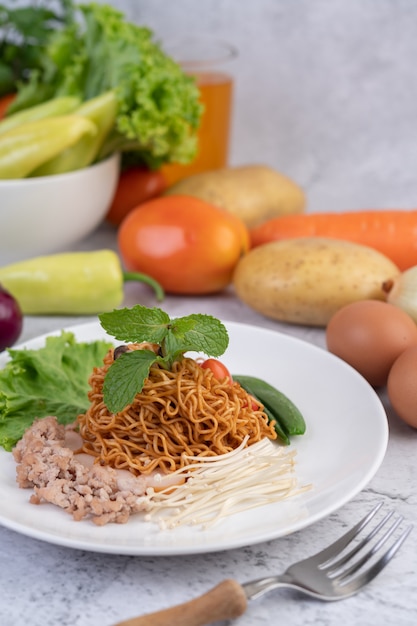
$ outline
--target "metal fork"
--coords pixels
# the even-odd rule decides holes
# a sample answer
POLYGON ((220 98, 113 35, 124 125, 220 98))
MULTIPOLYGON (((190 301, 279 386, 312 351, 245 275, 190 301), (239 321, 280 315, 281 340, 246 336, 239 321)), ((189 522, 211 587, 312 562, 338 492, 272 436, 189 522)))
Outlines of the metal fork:
POLYGON ((225 580, 205 594, 186 603, 160 611, 120 622, 113 626, 171 626, 176 623, 185 626, 203 626, 216 621, 235 618, 245 613, 248 599, 255 599, 272 590, 283 587, 291 588, 324 601, 332 601, 344 599, 355 594, 371 581, 388 564, 410 533, 412 526, 408 526, 395 540, 392 536, 403 520, 401 515, 392 522, 393 512, 389 512, 365 537, 359 540, 347 551, 348 546, 353 542, 376 514, 383 504, 379 503, 361 520, 342 537, 323 550, 308 558, 291 565, 282 575, 269 577, 241 584, 232 579, 225 580), (390 544, 381 551, 390 538, 390 544), (373 544, 364 550, 373 539, 373 544))

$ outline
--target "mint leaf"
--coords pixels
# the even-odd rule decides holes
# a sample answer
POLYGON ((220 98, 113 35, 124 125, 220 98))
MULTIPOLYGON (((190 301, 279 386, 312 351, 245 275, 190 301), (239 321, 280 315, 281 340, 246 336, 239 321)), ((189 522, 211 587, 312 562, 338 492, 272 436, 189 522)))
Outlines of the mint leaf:
POLYGON ((159 362, 165 369, 170 369, 174 361, 182 358, 186 351, 202 352, 209 356, 217 357, 224 353, 228 345, 229 338, 225 326, 217 319, 209 315, 195 314, 172 319, 161 309, 137 305, 129 309, 120 309, 99 315, 100 323, 108 333, 125 342, 152 342, 160 345, 159 356, 148 350, 137 350, 124 353, 111 364, 106 375, 104 385, 104 402, 111 412, 119 412, 127 405, 132 403, 136 394, 141 391, 153 362, 159 362))
POLYGON ((109 410, 113 413, 121 412, 128 405, 132 403, 137 393, 142 390, 145 380, 148 376, 151 365, 159 359, 155 353, 149 350, 134 350, 121 354, 112 364, 106 374, 103 387, 103 396, 104 402, 109 410))
POLYGON ((148 308, 142 305, 137 305, 131 308, 120 309, 98 315, 101 325, 107 333, 124 342, 135 342, 140 343, 145 341, 156 343, 161 343, 167 334, 170 321, 168 314, 158 308, 148 308))
POLYGON ((182 357, 185 352, 192 349, 189 339, 189 335, 196 325, 196 321, 189 317, 181 317, 172 320, 169 327, 169 331, 166 336, 162 348, 163 353, 169 366, 177 359, 182 357))
POLYGON ((171 324, 171 333, 170 340, 174 338, 181 341, 183 345, 183 351, 191 351, 204 352, 207 356, 217 357, 223 354, 228 347, 229 339, 227 331, 225 327, 220 320, 208 315, 200 314, 193 314, 182 318, 174 319, 171 324))

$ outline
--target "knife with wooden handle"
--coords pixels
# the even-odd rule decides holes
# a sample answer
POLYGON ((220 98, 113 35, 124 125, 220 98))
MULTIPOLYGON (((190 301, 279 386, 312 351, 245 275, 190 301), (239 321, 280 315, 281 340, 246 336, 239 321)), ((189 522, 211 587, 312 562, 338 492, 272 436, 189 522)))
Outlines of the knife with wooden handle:
POLYGON ((232 579, 226 579, 211 590, 197 598, 179 605, 156 612, 118 622, 115 626, 172 626, 177 624, 183 626, 203 626, 218 621, 236 618, 243 614, 247 607, 247 597, 243 588, 238 582, 232 579))

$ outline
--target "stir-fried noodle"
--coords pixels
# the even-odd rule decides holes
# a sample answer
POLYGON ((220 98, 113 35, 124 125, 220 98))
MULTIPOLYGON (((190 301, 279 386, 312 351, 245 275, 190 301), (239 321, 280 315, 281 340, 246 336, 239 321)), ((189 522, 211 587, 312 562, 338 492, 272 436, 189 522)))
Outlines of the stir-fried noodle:
MULTIPOLYGON (((90 406, 86 413, 78 417, 80 433, 84 441, 83 450, 96 457, 100 463, 119 469, 127 469, 134 473, 148 474, 156 470, 171 472, 188 465, 192 457, 222 455, 238 448, 247 437, 245 445, 249 446, 265 438, 276 439, 273 421, 269 422, 261 406, 253 406, 252 397, 237 383, 230 384, 228 380, 220 381, 215 378, 210 370, 202 368, 196 360, 187 357, 175 362, 171 372, 157 365, 152 367, 141 392, 137 394, 132 404, 117 414, 110 413, 103 401, 103 386, 105 374, 113 361, 113 349, 105 357, 103 366, 95 369, 89 379, 91 389, 89 393, 90 406)), ((129 349, 147 346, 133 344, 129 349)))

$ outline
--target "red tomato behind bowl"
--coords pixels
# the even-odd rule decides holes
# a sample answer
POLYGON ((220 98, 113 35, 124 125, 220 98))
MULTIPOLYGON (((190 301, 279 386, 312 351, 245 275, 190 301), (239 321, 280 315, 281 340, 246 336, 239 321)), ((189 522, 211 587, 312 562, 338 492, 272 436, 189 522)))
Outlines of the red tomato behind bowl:
POLYGON ((0 98, 0 120, 4 118, 6 116, 7 110, 9 106, 14 100, 16 98, 16 94, 12 93, 13 94, 8 94, 1 97, 0 98))
POLYGON ((144 167, 133 167, 126 170, 121 173, 115 195, 111 206, 106 216, 106 221, 118 227, 128 213, 139 205, 162 194, 168 185, 162 172, 150 170, 144 167))
POLYGON ((219 291, 226 287, 231 281, 234 269, 240 257, 249 250, 249 236, 247 228, 240 219, 228 212, 197 198, 187 196, 173 195, 155 199, 141 205, 128 214, 119 227, 118 236, 118 243, 121 256, 127 269, 148 274, 157 280, 167 292, 178 294, 207 294, 219 291))

